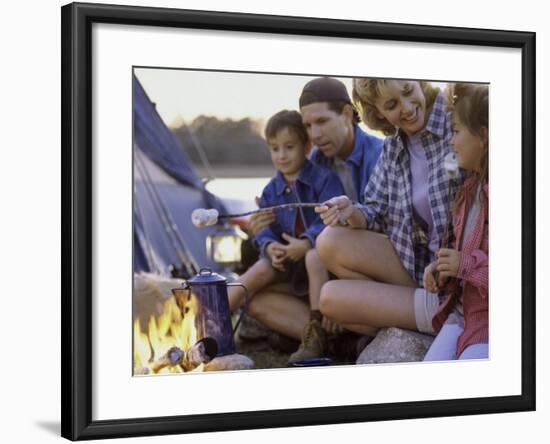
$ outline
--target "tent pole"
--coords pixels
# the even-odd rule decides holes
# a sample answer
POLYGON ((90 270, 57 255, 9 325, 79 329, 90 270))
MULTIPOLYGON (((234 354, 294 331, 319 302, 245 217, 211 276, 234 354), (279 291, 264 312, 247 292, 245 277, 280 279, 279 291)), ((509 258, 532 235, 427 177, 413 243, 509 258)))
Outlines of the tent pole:
POLYGON ((157 274, 161 274, 160 268, 154 256, 151 242, 148 234, 146 225, 142 210, 136 197, 137 193, 135 183, 134 186, 134 206, 140 217, 142 222, 144 238, 145 238, 147 259, 148 260, 150 269, 154 269, 157 274))
POLYGON ((178 230, 178 228, 169 211, 166 207, 161 198, 142 158, 143 155, 138 148, 136 151, 137 164, 145 184, 146 190, 164 227, 166 233, 169 237, 175 252, 180 262, 185 268, 188 274, 191 276, 197 273, 199 268, 196 262, 188 250, 178 230))

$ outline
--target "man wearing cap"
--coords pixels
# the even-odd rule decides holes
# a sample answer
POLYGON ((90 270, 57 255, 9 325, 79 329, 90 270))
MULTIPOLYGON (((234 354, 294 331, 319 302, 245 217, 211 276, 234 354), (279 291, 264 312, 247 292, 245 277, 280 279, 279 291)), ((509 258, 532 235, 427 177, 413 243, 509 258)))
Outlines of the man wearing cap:
MULTIPOLYGON (((299 99, 299 105, 302 118, 314 147, 310 156, 311 161, 334 171, 339 176, 347 196, 353 201, 363 203, 363 194, 364 190, 382 149, 383 140, 366 133, 358 126, 359 115, 353 106, 345 85, 337 79, 326 77, 321 77, 308 82, 304 87, 299 99)), ((338 328, 325 319, 319 310, 319 298, 310 295, 310 320, 304 326, 303 316, 289 311, 279 305, 277 315, 285 318, 285 322, 303 325, 302 339, 299 349, 290 356, 289 363, 326 355, 328 345, 324 329, 333 332, 338 328)), ((254 235, 266 226, 273 222, 274 216, 268 213, 251 217, 250 231, 254 235)), ((316 263, 322 266, 320 259, 315 250, 310 250, 307 259, 311 268, 316 263)))
POLYGON ((315 146, 310 157, 314 163, 328 167, 337 173, 341 180, 347 195, 352 201, 363 203, 363 194, 367 183, 382 150, 383 140, 366 133, 358 126, 359 116, 352 104, 348 93, 344 84, 337 79, 326 77, 321 77, 308 82, 304 87, 299 100, 299 105, 302 119, 315 146))
MULTIPOLYGON (((353 106, 345 85, 339 80, 328 77, 321 77, 308 82, 303 88, 299 101, 299 105, 302 118, 314 146, 310 158, 312 162, 329 168, 338 174, 347 196, 353 201, 363 203, 365 187, 381 152, 384 140, 368 134, 358 127, 359 115, 353 106)), ((254 235, 275 220, 271 213, 262 213, 251 218, 249 230, 254 235)))
MULTIPOLYGON (((364 203, 364 190, 381 152, 384 140, 368 134, 358 127, 359 116, 352 103, 345 85, 339 80, 328 77, 320 77, 309 82, 304 86, 299 100, 299 104, 302 120, 314 145, 310 158, 315 163, 331 169, 339 176, 347 196, 354 202, 364 203)), ((325 356, 328 352, 329 344, 324 330, 334 334, 338 328, 322 315, 319 309, 319 298, 310 293, 310 320, 304 327, 300 347, 289 359, 289 363, 325 356)), ((354 348, 359 338, 355 335, 331 335, 335 348, 350 345, 354 348)), ((321 262, 316 250, 312 250, 309 255, 310 267, 321 262)))

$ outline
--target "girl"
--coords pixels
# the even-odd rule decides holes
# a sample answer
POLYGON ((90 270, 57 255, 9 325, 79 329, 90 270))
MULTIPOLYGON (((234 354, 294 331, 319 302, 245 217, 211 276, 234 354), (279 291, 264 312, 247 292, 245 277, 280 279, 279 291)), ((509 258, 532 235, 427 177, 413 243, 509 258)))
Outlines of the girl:
POLYGON ((440 249, 437 255, 438 259, 427 266, 424 275, 424 286, 430 291, 437 291, 446 284, 451 288, 450 294, 440 306, 432 321, 434 329, 439 332, 436 338, 424 359, 429 361, 438 360, 488 358, 488 89, 486 85, 457 84, 448 91, 449 108, 452 112, 453 130, 452 145, 457 154, 459 166, 473 173, 465 182, 457 197, 453 213, 454 249, 440 249), (437 269, 439 275, 437 282, 434 273, 437 269))
MULTIPOLYGON (((341 279, 328 282, 323 286, 321 296, 321 312, 335 322, 353 331, 371 336, 376 334, 378 328, 392 326, 434 334, 431 322, 439 304, 438 295, 421 289, 424 269, 435 256, 444 233, 448 207, 448 181, 444 166, 444 157, 452 151, 450 143, 452 135, 450 113, 446 112, 444 95, 427 82, 358 78, 354 79, 353 98, 368 126, 387 135, 382 153, 365 190, 365 205, 354 204, 344 196, 335 197, 317 209, 327 227, 317 239, 317 251, 326 267, 341 279)), ((451 182, 452 195, 459 188, 461 178, 451 182)))

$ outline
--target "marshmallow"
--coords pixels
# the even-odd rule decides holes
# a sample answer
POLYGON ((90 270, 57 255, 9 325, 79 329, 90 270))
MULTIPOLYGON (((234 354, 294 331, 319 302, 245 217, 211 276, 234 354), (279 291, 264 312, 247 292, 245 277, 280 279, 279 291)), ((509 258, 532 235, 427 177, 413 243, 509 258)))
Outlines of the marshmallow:
POLYGON ((204 209, 200 208, 194 210, 191 215, 193 225, 200 228, 217 224, 219 214, 216 209, 204 209))
POLYGON ((446 155, 444 159, 444 168, 446 172, 449 179, 453 179, 457 178, 459 174, 459 170, 458 161, 455 153, 451 152, 446 155))

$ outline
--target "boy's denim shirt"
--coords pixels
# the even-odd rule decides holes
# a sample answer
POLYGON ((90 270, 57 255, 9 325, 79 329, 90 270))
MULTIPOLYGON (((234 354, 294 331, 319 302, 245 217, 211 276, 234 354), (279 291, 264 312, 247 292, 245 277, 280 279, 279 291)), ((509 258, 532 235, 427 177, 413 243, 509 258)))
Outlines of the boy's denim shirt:
MULTIPOLYGON (((328 169, 314 164, 306 158, 301 170, 292 187, 288 185, 283 175, 279 171, 265 187, 260 198, 260 208, 283 204, 300 202, 305 203, 321 203, 333 197, 345 194, 340 180, 336 174, 328 169)), ((324 225, 319 215, 315 213, 313 208, 275 209, 276 221, 257 234, 255 241, 261 253, 265 257, 265 249, 270 242, 286 243, 281 234, 286 233, 296 238, 295 231, 297 212, 301 212, 305 230, 300 237, 308 239, 314 248, 316 238, 323 229, 324 225)))
MULTIPOLYGON (((366 133, 356 125, 355 130, 354 147, 352 152, 345 162, 352 172, 355 189, 357 195, 360 203, 364 203, 364 191, 382 150, 384 140, 366 133)), ((320 151, 318 147, 315 147, 310 156, 311 161, 318 165, 332 169, 334 164, 333 158, 328 158, 320 151)))

